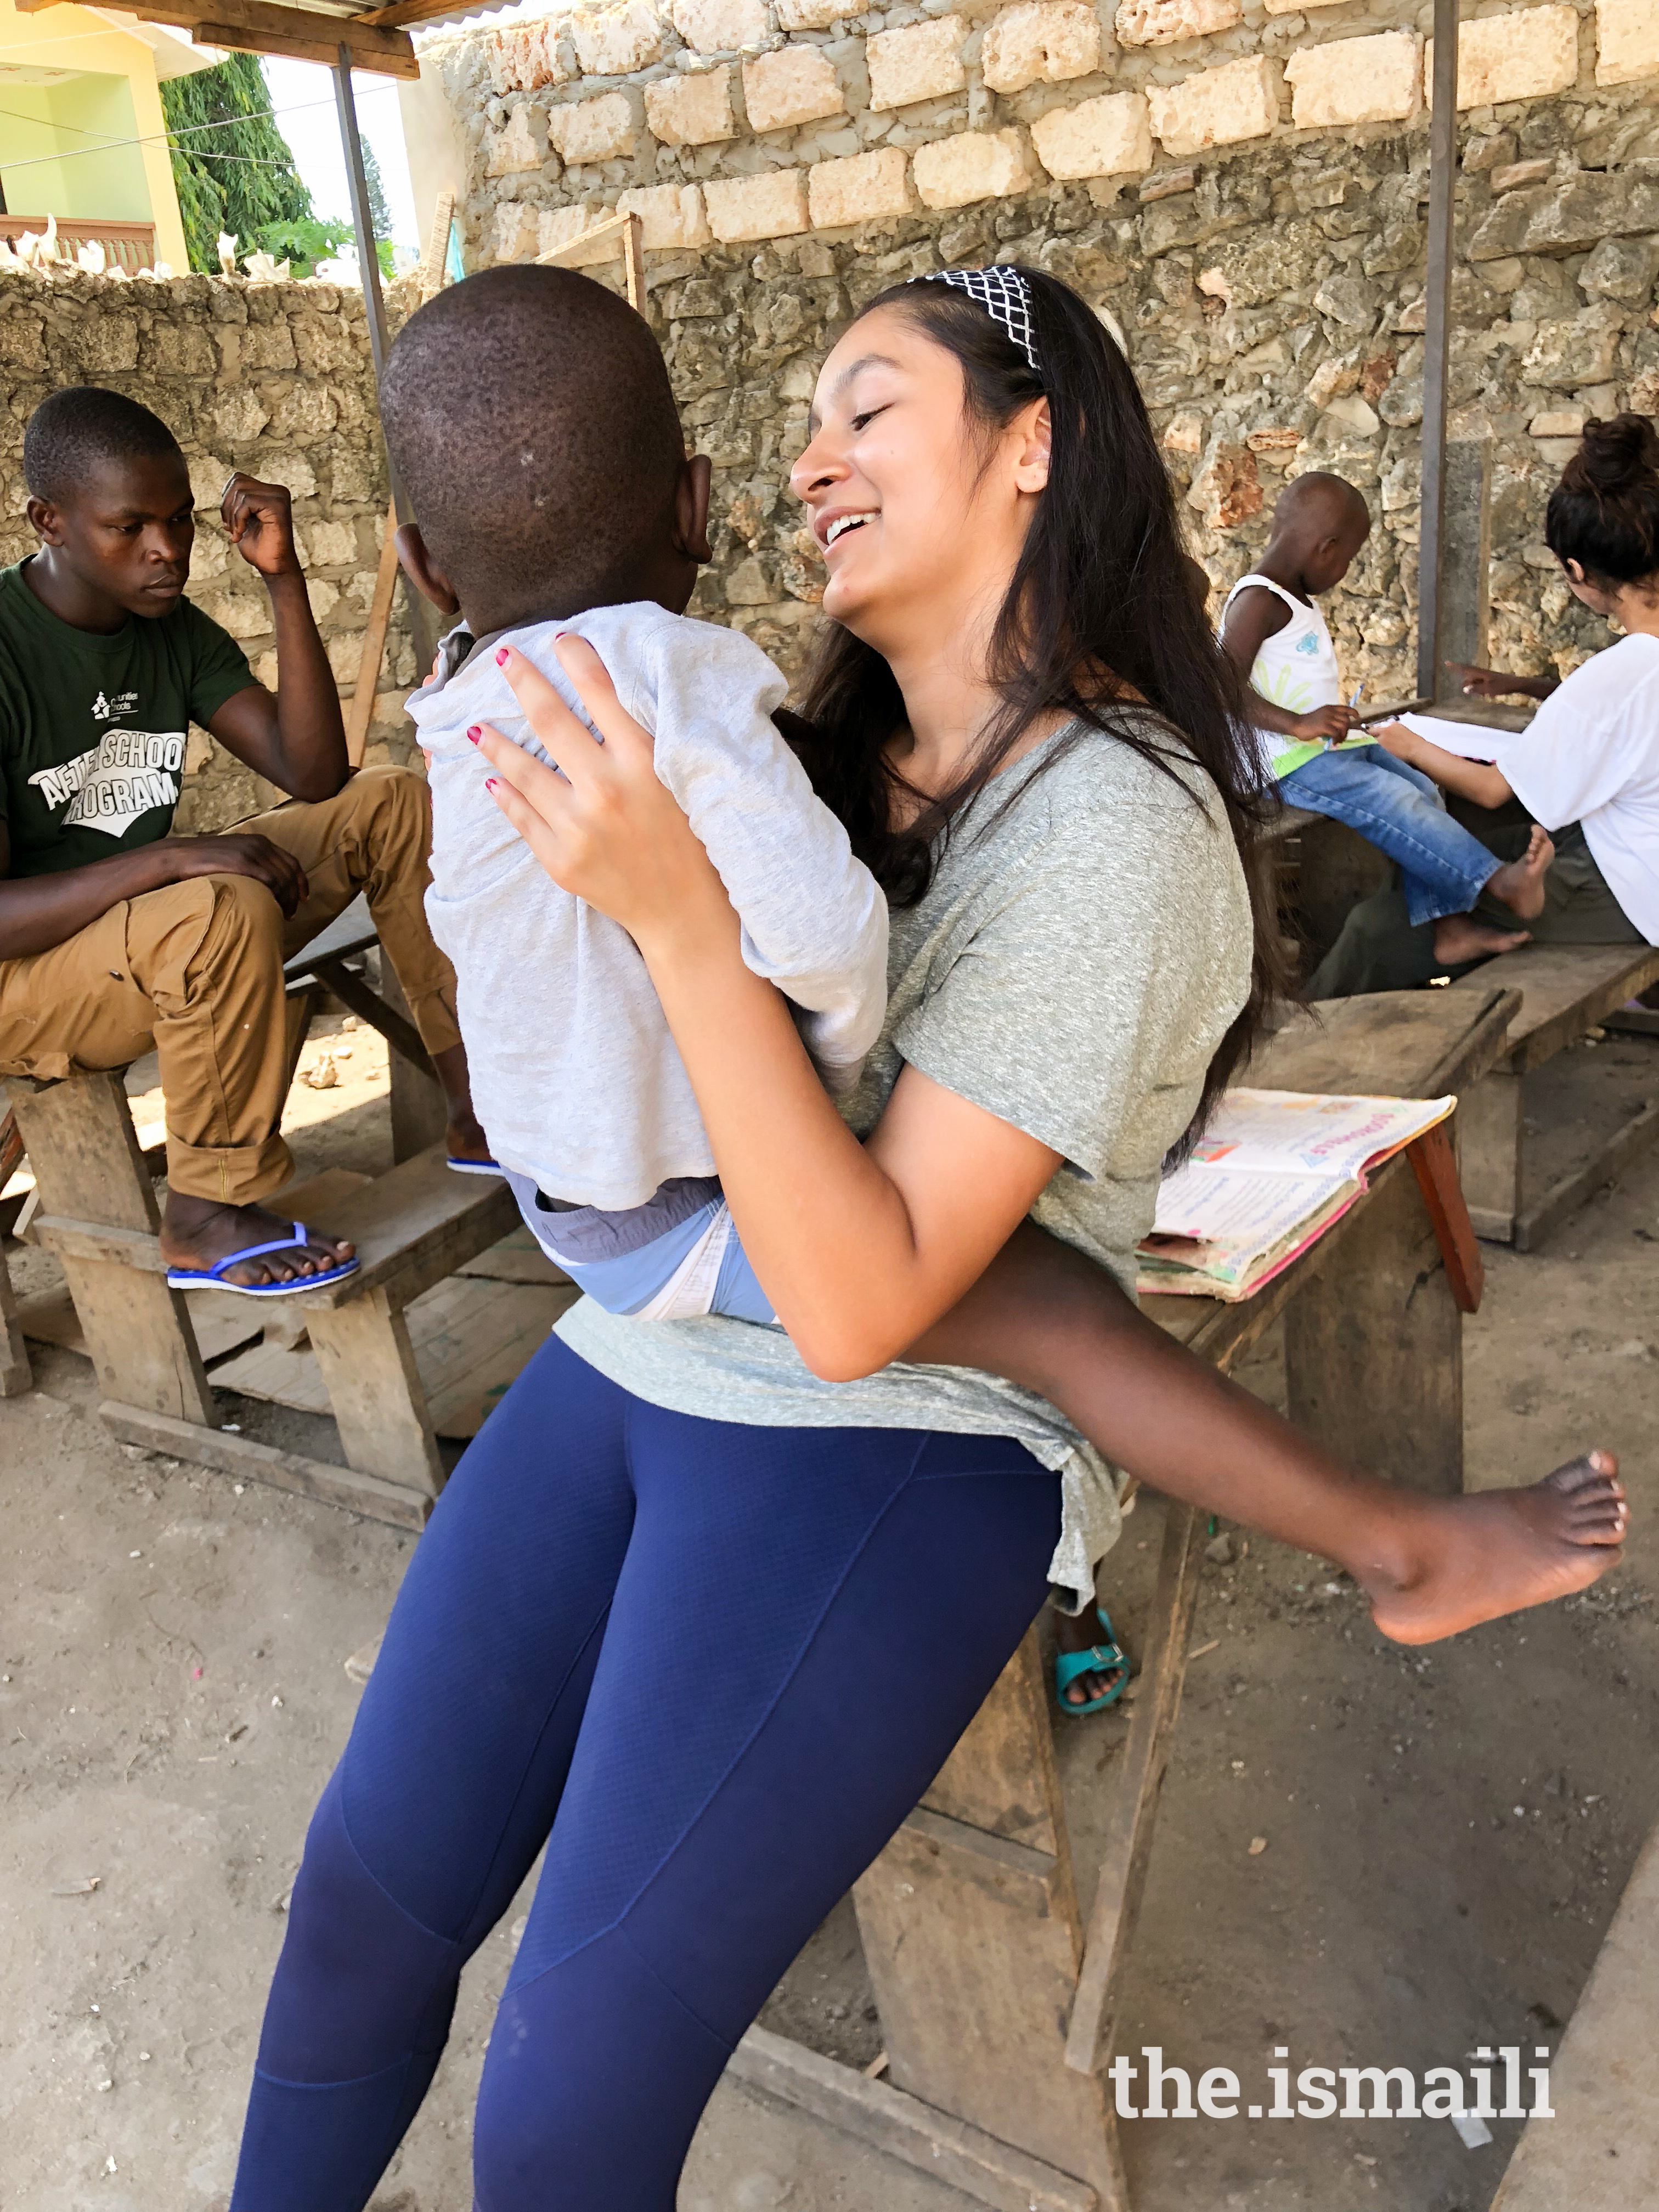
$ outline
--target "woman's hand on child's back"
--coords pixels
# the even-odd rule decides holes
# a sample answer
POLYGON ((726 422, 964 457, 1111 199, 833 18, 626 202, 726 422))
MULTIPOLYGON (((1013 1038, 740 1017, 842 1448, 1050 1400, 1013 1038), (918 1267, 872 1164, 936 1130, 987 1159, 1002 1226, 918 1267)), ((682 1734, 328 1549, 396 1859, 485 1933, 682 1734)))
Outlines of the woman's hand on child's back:
POLYGON ((556 655, 604 742, 598 742, 545 677, 516 649, 503 645, 495 655, 534 734, 557 767, 550 768, 487 725, 470 732, 495 771, 488 784, 493 796, 554 881, 623 926, 649 958, 652 941, 684 936, 701 915, 729 931, 735 922, 723 885, 677 800, 655 772, 653 737, 622 707, 605 665, 592 647, 576 635, 566 635, 556 642, 556 655))

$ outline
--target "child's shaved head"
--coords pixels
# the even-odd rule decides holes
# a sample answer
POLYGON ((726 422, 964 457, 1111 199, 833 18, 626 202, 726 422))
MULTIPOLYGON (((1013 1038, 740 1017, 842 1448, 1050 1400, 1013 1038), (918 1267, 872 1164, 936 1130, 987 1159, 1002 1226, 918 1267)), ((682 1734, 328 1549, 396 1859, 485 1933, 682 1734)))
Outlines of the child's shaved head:
POLYGON ((1314 539, 1328 537, 1352 538, 1358 544, 1370 533, 1370 520, 1365 500, 1355 486, 1334 474, 1313 471, 1293 479, 1273 507, 1273 528, 1276 534, 1293 528, 1314 539))
POLYGON ((407 488, 427 550, 467 608, 489 606, 501 624, 532 617, 552 618, 641 595, 636 575, 669 532, 686 453, 665 362, 647 323, 633 308, 594 281, 568 270, 517 264, 489 270, 447 289, 411 317, 392 348, 380 396, 391 457, 407 488))

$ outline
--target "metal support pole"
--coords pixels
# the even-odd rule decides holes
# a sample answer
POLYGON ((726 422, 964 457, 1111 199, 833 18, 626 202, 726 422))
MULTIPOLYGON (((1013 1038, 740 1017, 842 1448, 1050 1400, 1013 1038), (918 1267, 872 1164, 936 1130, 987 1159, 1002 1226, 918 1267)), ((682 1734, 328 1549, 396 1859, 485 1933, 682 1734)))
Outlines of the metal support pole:
POLYGON ((1435 0, 1423 408, 1422 423, 1417 686, 1419 696, 1435 701, 1442 691, 1441 620, 1444 538, 1449 356, 1453 226, 1457 149, 1456 112, 1459 0, 1435 0))
MULTIPOLYGON (((374 236, 353 87, 351 50, 342 42, 334 67, 337 109, 376 386, 383 374, 389 343, 376 241, 374 236)), ((415 587, 405 580, 417 666, 423 672, 430 665, 436 647, 436 624, 433 610, 415 587)), ((388 456, 392 504, 399 524, 413 520, 407 496, 388 456)))
POLYGON ((388 343, 378 258, 352 82, 351 49, 341 43, 334 70, 339 122, 376 383, 383 374, 388 343))

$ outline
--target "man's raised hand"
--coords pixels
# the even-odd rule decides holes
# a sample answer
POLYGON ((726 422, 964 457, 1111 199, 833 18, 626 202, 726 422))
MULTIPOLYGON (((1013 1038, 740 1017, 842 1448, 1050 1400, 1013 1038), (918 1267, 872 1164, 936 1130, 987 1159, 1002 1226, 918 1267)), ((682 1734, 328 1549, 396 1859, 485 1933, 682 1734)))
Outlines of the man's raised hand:
POLYGON ((222 498, 221 515, 233 542, 245 560, 264 578, 302 573, 295 542, 289 490, 279 484, 266 483, 238 471, 228 481, 222 498))

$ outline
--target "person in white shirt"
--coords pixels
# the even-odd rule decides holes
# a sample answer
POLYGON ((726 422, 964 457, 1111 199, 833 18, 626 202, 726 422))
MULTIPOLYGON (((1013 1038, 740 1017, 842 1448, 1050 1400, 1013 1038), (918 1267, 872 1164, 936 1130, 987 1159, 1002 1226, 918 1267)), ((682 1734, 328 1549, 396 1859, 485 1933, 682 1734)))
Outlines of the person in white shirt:
MULTIPOLYGON (((1552 690, 1524 732, 1492 732, 1493 763, 1461 758, 1404 724, 1388 725, 1375 733, 1395 757, 1462 797, 1494 810, 1514 799, 1553 837, 1557 859, 1546 880, 1545 907, 1529 925, 1534 943, 1659 943, 1659 433, 1648 417, 1627 413, 1607 421, 1591 420, 1548 505, 1545 536, 1576 599, 1620 627, 1625 635, 1552 690)), ((1359 904, 1313 981, 1317 996, 1412 987, 1440 972, 1429 932, 1409 927, 1400 893, 1387 891, 1359 904)), ((1522 828, 1486 831, 1482 841, 1500 854, 1530 834, 1522 828)))

